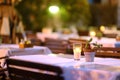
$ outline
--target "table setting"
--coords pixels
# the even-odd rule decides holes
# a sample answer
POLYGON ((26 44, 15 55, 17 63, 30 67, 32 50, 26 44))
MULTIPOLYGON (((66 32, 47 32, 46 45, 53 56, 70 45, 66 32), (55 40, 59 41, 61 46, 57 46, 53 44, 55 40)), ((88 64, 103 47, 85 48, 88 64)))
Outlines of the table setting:
MULTIPOLYGON (((27 48, 19 48, 19 45, 17 44, 1 44, 0 47, 0 57, 3 57, 8 56, 6 57, 14 56, 27 55, 34 55, 39 54, 37 55, 42 54, 48 54, 52 53, 50 49, 46 47, 40 46, 35 46, 27 48)), ((5 61, 5 59, 1 59, 0 61, 1 63, 1 65, 2 67, 5 61)))
MULTIPOLYGON (((73 55, 63 54, 53 54, 49 49, 45 50, 42 49, 41 52, 37 52, 40 54, 33 55, 34 53, 38 53, 34 51, 37 49, 41 49, 42 47, 37 46, 33 46, 32 48, 19 48, 19 46, 17 45, 13 45, 7 46, 9 45, 2 45, 4 46, 0 47, 0 50, 2 50, 4 51, 4 55, 10 56, 8 57, 11 59, 21 60, 25 61, 39 63, 51 65, 60 67, 61 68, 63 72, 62 76, 64 77, 64 80, 115 80, 119 79, 120 73, 120 61, 119 59, 111 58, 105 58, 95 57, 94 55, 94 60, 86 60, 86 57, 82 55, 81 54, 81 48, 82 50, 81 44, 74 43, 73 50, 74 54, 73 55), (28 53, 29 54, 26 54, 24 53, 28 53), (6 50, 3 50, 4 48, 6 50), (19 54, 20 51, 20 56, 19 54), (33 50, 31 49, 35 49, 33 50), (33 53, 31 52, 33 51, 33 53), (13 46, 15 47, 12 47, 13 46)), ((43 48, 45 48, 44 46, 43 48)))
POLYGON ((73 57, 69 58, 71 57, 64 57, 64 55, 54 54, 47 54, 45 55, 29 55, 15 56, 9 57, 11 58, 21 60, 30 61, 40 63, 48 64, 61 67, 63 71, 63 75, 65 79, 66 80, 117 80, 114 78, 117 78, 120 74, 120 63, 119 59, 107 58, 101 58, 95 57, 94 62, 86 62, 84 55, 83 57, 82 55, 79 61, 74 60, 74 58, 72 54, 71 56, 73 57))

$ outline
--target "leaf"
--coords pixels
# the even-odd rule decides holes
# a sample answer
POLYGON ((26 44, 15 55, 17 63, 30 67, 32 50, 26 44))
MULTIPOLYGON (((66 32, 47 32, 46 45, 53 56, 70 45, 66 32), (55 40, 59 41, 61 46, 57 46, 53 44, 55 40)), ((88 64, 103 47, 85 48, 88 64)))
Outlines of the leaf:
POLYGON ((92 38, 91 38, 88 40, 89 44, 92 40, 92 38))
POLYGON ((88 46, 92 40, 92 38, 90 38, 86 43, 85 48, 88 48, 88 46))

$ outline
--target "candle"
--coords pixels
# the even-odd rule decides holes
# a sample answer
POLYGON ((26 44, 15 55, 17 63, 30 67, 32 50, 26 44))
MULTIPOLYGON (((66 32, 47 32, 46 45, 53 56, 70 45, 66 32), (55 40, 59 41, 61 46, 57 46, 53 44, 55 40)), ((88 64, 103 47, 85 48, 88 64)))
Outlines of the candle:
POLYGON ((73 47, 74 56, 74 60, 80 60, 81 52, 81 44, 74 44, 73 47))

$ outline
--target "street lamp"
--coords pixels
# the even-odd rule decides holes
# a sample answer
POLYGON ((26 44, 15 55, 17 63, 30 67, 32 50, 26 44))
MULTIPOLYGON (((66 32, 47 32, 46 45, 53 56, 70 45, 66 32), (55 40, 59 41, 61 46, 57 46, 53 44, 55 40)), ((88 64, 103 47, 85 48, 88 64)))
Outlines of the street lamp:
POLYGON ((61 10, 60 9, 57 5, 52 5, 48 7, 49 12, 52 14, 49 21, 47 21, 51 24, 48 24, 48 26, 53 28, 57 30, 58 31, 61 26, 60 13, 59 14, 57 13, 61 10))
POLYGON ((59 12, 59 7, 54 5, 55 6, 50 6, 49 9, 50 13, 55 14, 59 12))

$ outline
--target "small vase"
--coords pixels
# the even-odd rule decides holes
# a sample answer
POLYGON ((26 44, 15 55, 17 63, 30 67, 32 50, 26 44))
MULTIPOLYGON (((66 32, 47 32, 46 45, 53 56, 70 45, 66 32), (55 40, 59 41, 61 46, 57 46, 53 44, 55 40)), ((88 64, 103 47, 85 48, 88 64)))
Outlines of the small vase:
POLYGON ((84 52, 84 54, 86 62, 94 62, 95 52, 84 52))

